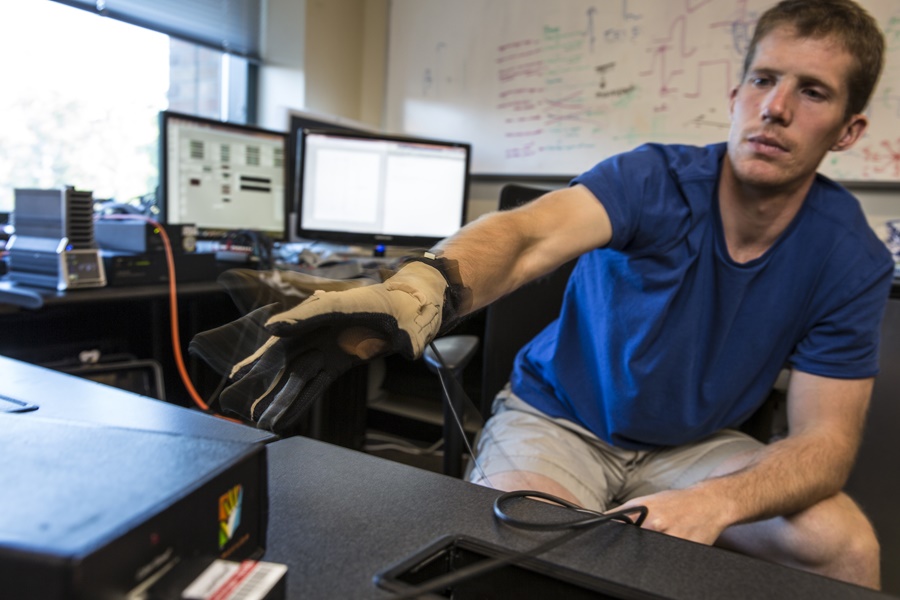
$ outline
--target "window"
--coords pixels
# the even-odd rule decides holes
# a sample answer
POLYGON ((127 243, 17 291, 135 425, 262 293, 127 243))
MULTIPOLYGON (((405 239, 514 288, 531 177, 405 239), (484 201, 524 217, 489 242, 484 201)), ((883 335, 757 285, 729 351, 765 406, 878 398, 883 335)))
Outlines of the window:
POLYGON ((93 192, 95 198, 126 202, 155 192, 158 178, 158 112, 167 108, 210 118, 246 122, 248 60, 52 1, 0 2, 0 81, 4 82, 0 104, 0 212, 11 212, 15 187, 49 188, 70 185, 93 192))

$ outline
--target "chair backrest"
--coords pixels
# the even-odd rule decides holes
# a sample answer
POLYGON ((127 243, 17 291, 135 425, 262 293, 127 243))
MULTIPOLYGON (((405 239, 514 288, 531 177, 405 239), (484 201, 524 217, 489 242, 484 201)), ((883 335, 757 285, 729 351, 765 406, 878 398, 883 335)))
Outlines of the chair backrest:
MULTIPOLYGON (((491 404, 495 396, 509 380, 514 359, 520 348, 558 316, 567 282, 576 261, 572 260, 546 276, 531 282, 493 303, 486 309, 483 348, 481 410, 483 415, 489 415, 491 404)), ((507 210, 528 202, 550 190, 508 183, 501 191, 499 210, 507 210)))

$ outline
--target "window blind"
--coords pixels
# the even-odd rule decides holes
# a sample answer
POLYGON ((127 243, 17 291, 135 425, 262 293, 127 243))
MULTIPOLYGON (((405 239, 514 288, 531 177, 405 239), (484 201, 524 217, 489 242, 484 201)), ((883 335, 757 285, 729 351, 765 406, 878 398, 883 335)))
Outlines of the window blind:
POLYGON ((259 60, 260 0, 54 0, 54 1, 159 32, 204 46, 210 47, 255 61, 259 60))

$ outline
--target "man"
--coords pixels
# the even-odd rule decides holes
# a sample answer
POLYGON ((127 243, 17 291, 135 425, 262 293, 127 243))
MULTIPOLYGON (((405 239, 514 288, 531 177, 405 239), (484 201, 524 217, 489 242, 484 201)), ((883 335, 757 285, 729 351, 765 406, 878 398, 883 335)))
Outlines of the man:
POLYGON ((650 511, 644 527, 702 543, 719 545, 871 587, 879 587, 879 547, 871 526, 856 505, 841 492, 854 460, 877 367, 878 328, 891 281, 892 263, 885 248, 868 227, 857 202, 846 191, 815 173, 826 152, 850 149, 867 128, 864 109, 882 67, 883 39, 873 20, 850 0, 786 0, 761 17, 745 61, 744 75, 729 99, 732 123, 727 143, 703 148, 650 145, 604 161, 562 190, 554 191, 524 207, 480 219, 437 247, 438 258, 410 262, 386 283, 345 292, 319 293, 303 304, 266 321, 272 339, 234 370, 237 381, 222 397, 223 405, 274 429, 290 422, 299 391, 320 388, 318 373, 393 351, 417 357, 446 321, 477 309, 579 255, 560 316, 519 354, 509 388, 499 397, 481 438, 473 480, 506 490, 527 489, 551 493, 597 511, 644 504, 650 511), (788 390, 789 436, 766 446, 733 430, 762 403, 785 363, 793 369, 788 390))

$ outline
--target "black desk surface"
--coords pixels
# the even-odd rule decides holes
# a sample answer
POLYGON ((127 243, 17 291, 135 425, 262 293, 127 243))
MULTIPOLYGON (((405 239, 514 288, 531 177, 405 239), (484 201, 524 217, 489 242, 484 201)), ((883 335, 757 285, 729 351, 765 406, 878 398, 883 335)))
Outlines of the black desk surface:
POLYGON ((246 442, 265 442, 277 439, 275 435, 268 432, 217 418, 200 412, 131 393, 70 375, 0 356, 0 395, 39 406, 35 411, 20 414, 24 419, 32 415, 48 418, 180 434, 246 442))
MULTIPOLYGON (((250 442, 267 442, 269 481, 269 518, 265 560, 288 564, 288 599, 389 598, 393 595, 375 586, 372 576, 417 552, 444 535, 465 535, 513 550, 526 550, 555 534, 517 531, 494 522, 491 505, 498 492, 437 474, 301 437, 280 440, 271 434, 182 408, 0 356, 0 395, 40 405, 38 411, 18 415, 27 419, 30 413, 44 417, 250 442)), ((611 522, 545 555, 544 560, 666 598, 836 598, 884 598, 888 596, 736 554, 611 522)), ((540 516, 557 515, 560 509, 530 501, 527 512, 540 516)))
MULTIPOLYGON (((268 444, 270 507, 266 560, 288 564, 288 598, 389 598, 393 595, 373 584, 373 576, 446 535, 465 535, 515 550, 525 550, 559 533, 522 532, 496 523, 492 515, 492 503, 498 492, 451 478, 313 440, 295 437, 268 444)), ((885 598, 883 594, 721 550, 610 522, 546 554, 545 560, 666 598, 807 598, 824 599, 885 598)), ((533 501, 528 511, 544 515, 561 510, 533 501)))
MULTIPOLYGON (((30 309, 35 309, 60 304, 70 304, 141 298, 166 297, 169 293, 169 286, 165 284, 111 286, 95 288, 87 288, 62 291, 18 285, 3 277, 0 281, 0 303, 30 309)), ((179 296, 220 291, 224 293, 224 288, 211 277, 210 281, 178 283, 177 288, 179 296)))

